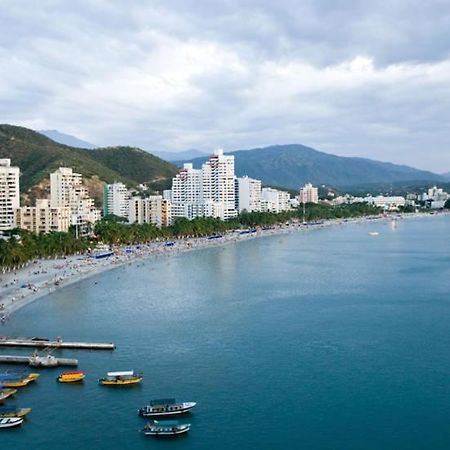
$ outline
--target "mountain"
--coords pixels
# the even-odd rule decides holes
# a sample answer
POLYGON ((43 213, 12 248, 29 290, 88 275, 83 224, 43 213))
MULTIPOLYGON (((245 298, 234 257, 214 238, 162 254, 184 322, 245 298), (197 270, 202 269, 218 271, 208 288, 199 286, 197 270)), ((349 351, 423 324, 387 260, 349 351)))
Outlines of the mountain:
POLYGON ((206 155, 205 153, 195 149, 190 149, 185 151, 173 152, 165 152, 159 151, 151 152, 155 155, 164 160, 172 162, 176 161, 192 159, 201 157, 205 157, 206 155))
POLYGON ((26 128, 9 125, 0 125, 0 158, 11 158, 12 164, 21 167, 21 191, 25 192, 39 184, 49 177, 49 173, 61 166, 71 167, 77 172, 88 178, 95 178, 105 182, 121 181, 130 186, 146 182, 159 182, 170 179, 177 171, 177 167, 141 149, 128 147, 119 147, 99 148, 91 150, 72 147, 58 143, 39 133, 26 128))
POLYGON ((42 134, 56 142, 69 146, 78 148, 91 149, 98 147, 95 145, 80 139, 74 136, 62 133, 56 130, 38 130, 39 133, 42 134))
POLYGON ((445 179, 445 180, 450 181, 450 172, 447 172, 440 175, 445 179))
MULTIPOLYGON (((443 181, 442 176, 429 172, 416 169, 406 166, 355 157, 342 157, 318 151, 312 148, 297 144, 277 145, 249 150, 240 150, 227 153, 235 156, 235 171, 238 176, 246 175, 263 181, 265 185, 279 186, 296 189, 308 181, 318 186, 322 184, 335 187, 352 186, 370 183, 390 183, 400 181, 443 181)), ((200 167, 207 157, 192 159, 188 161, 178 161, 178 166, 185 162, 192 162, 195 167, 200 167)))

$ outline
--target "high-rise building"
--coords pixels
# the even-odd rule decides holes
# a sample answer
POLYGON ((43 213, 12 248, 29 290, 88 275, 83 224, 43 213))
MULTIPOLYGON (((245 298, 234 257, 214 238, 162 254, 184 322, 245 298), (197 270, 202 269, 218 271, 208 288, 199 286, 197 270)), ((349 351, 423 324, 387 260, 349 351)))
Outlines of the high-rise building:
POLYGON ((232 155, 224 155, 222 148, 215 151, 213 155, 203 164, 202 168, 203 200, 205 201, 209 200, 213 202, 221 203, 223 207, 223 215, 222 219, 226 220, 234 217, 238 214, 236 210, 234 156, 232 155))
POLYGON ((126 187, 123 183, 118 182, 111 184, 107 184, 104 186, 103 199, 103 215, 106 216, 112 214, 119 217, 127 218, 129 210, 129 196, 128 191, 126 187))
POLYGON ((171 202, 159 195, 155 195, 144 198, 140 197, 132 197, 129 202, 129 206, 128 219, 129 223, 133 223, 142 224, 147 223, 156 225, 158 227, 163 227, 171 225, 171 202))
POLYGON ((318 189, 317 187, 313 187, 311 183, 307 183, 304 187, 300 188, 299 199, 299 203, 303 204, 310 203, 315 203, 317 204, 319 199, 318 194, 318 189))
POLYGON ((15 227, 15 211, 20 205, 20 196, 19 181, 20 171, 18 167, 11 166, 11 159, 0 159, 0 231, 12 229, 15 227))
POLYGON ((193 165, 189 163, 185 163, 183 167, 178 172, 172 181, 171 197, 172 209, 172 217, 185 217, 191 219, 195 217, 192 211, 197 209, 198 207, 203 201, 202 170, 193 168, 193 165))
POLYGON ((69 207, 51 207, 49 201, 46 199, 36 199, 36 206, 23 206, 15 210, 15 220, 17 228, 19 228, 27 230, 37 234, 53 232, 67 232, 69 228, 71 220, 71 212, 69 207))
POLYGON ((246 211, 248 212, 261 211, 261 181, 246 176, 242 177, 236 178, 236 208, 239 212, 246 211))
POLYGON ((279 213, 290 209, 290 195, 288 192, 275 189, 271 188, 263 188, 261 191, 261 210, 265 212, 279 213))
POLYGON ((101 212, 94 205, 94 200, 90 198, 88 190, 83 184, 82 175, 73 172, 72 168, 61 167, 54 172, 50 174, 50 205, 52 208, 59 207, 68 207, 71 211, 71 224, 81 228, 84 232, 88 223, 94 223, 101 218, 101 212))
MULTIPOLYGON (((184 217, 191 219, 198 217, 217 217, 225 220, 237 215, 235 202, 236 198, 235 189, 234 156, 223 155, 223 150, 218 150, 203 164, 202 169, 194 169, 192 164, 185 164, 173 179, 170 195, 172 208, 172 217, 184 217)), ((168 191, 165 196, 169 195, 168 191)))

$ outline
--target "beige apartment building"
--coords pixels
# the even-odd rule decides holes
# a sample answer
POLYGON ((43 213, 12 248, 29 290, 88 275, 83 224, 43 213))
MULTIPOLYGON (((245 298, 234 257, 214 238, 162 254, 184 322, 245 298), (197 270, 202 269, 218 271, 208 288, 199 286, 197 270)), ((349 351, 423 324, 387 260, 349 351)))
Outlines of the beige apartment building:
POLYGON ((38 234, 53 232, 67 232, 69 228, 71 220, 71 212, 69 207, 51 207, 49 200, 43 199, 36 199, 36 206, 23 206, 15 209, 15 223, 16 227, 38 234))

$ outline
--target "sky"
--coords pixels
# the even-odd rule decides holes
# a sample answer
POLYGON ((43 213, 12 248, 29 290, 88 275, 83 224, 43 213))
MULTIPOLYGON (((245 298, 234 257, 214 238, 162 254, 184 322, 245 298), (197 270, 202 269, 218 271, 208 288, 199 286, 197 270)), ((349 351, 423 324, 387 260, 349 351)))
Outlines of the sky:
POLYGON ((73 0, 69 1, 47 0, 0 0, 0 122, 24 126, 34 129, 56 129, 101 146, 125 144, 157 151, 178 151, 194 148, 205 151, 220 147, 227 151, 288 143, 299 143, 342 156, 358 156, 404 164, 438 172, 450 171, 450 0, 444 0, 276 0, 153 0, 73 0))

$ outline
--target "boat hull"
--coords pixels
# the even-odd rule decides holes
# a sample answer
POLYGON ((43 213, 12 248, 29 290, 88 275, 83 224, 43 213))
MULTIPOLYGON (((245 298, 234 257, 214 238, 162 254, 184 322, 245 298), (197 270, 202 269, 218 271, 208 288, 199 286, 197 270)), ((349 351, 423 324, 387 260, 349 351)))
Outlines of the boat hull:
POLYGON ((12 417, 14 418, 8 418, 0 419, 0 428, 10 428, 18 426, 22 424, 24 419, 22 418, 16 417, 12 417))
POLYGON ((86 375, 82 372, 71 372, 69 373, 63 373, 58 376, 57 381, 61 383, 78 383, 83 381, 86 375))
POLYGON ((139 377, 135 379, 123 380, 112 380, 100 379, 99 382, 101 385, 110 386, 127 386, 139 384, 143 379, 142 377, 139 377))
POLYGON ((21 417, 25 417, 31 410, 31 408, 23 408, 21 409, 15 410, 8 412, 1 412, 0 410, 0 418, 8 418, 21 417))
POLYGON ((153 430, 145 430, 143 431, 146 436, 166 437, 175 436, 187 433, 190 429, 190 426, 186 427, 185 427, 174 430, 169 430, 165 431, 165 430, 161 431, 153 430))
POLYGON ((140 409, 138 412, 139 415, 143 417, 160 417, 176 415, 180 415, 188 413, 193 409, 195 405, 193 406, 187 407, 182 409, 173 411, 155 412, 150 412, 143 410, 145 409, 140 409))
POLYGON ((7 389, 9 390, 0 391, 0 401, 2 401, 15 394, 18 391, 15 389, 7 389))

